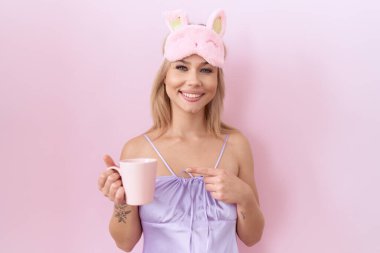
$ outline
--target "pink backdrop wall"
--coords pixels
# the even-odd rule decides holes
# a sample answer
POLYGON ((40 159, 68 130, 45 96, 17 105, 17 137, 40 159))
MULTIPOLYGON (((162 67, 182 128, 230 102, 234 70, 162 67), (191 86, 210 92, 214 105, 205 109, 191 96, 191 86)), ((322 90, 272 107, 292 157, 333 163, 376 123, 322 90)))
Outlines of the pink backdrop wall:
MULTIPOLYGON (((251 249, 239 244, 241 252, 281 253, 328 252, 351 253, 364 252, 369 253, 380 252, 378 241, 380 231, 379 176, 380 124, 379 79, 380 59, 380 5, 375 1, 363 0, 301 1, 133 1, 69 0, 65 1, 43 0, 0 0, 0 143, 1 165, 0 252, 87 252, 91 253, 118 252, 108 233, 108 222, 113 205, 98 192, 96 184, 98 174, 103 170, 102 155, 107 152, 118 159, 123 142, 150 127, 149 96, 152 79, 161 61, 161 43, 167 31, 160 14, 166 9, 182 8, 188 11, 192 22, 203 22, 217 6, 227 10, 228 24, 225 40, 228 48, 228 59, 225 69, 227 88, 224 119, 242 130, 249 138, 254 152, 256 179, 267 224, 262 241, 251 249)), ((141 252, 141 241, 133 252, 141 252)))

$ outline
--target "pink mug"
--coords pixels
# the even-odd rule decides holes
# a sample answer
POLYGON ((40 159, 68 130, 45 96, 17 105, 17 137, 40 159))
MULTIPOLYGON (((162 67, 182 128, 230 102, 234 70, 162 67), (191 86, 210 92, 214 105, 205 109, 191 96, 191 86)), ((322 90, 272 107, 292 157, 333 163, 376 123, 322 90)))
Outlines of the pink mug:
POLYGON ((147 204, 153 201, 155 189, 155 183, 157 167, 157 160, 150 158, 137 158, 135 159, 126 159, 119 162, 120 167, 112 166, 107 169, 114 169, 120 174, 124 189, 125 189, 126 197, 127 204, 132 205, 142 205, 147 204))

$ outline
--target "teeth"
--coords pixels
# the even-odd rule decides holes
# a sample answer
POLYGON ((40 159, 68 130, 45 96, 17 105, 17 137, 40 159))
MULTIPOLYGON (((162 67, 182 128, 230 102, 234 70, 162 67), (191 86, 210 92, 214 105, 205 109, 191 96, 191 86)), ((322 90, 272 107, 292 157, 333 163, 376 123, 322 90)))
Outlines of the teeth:
POLYGON ((198 98, 202 95, 200 94, 196 94, 184 93, 182 92, 183 95, 189 98, 198 98))

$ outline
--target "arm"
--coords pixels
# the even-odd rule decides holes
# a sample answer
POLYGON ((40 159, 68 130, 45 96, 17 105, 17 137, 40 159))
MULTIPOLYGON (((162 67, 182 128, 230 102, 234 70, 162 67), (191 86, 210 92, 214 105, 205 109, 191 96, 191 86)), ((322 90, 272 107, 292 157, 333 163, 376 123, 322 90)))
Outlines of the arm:
POLYGON ((238 177, 245 183, 244 190, 245 193, 241 199, 237 204, 237 212, 238 216, 237 225, 237 233, 239 237, 247 246, 251 246, 257 243, 261 238, 264 227, 264 217, 260 209, 259 199, 254 179, 253 161, 251 149, 249 143, 246 138, 239 134, 236 139, 236 153, 239 164, 239 172, 238 177))
POLYGON ((131 251, 139 240, 141 236, 142 232, 140 220, 137 206, 130 206, 126 204, 115 204, 114 209, 109 225, 109 229, 110 233, 116 244, 119 248, 127 252, 131 251))
MULTIPOLYGON (((114 202, 114 209, 109 224, 109 231, 117 246, 124 251, 129 252, 132 250, 141 237, 142 233, 141 223, 140 220, 138 206, 132 206, 125 204, 126 195, 122 186, 119 174, 111 170, 102 173, 99 182, 100 188, 104 195, 114 202)), ((134 146, 133 141, 129 141, 122 149, 120 160, 130 158, 134 155, 131 146, 134 146)), ((105 156, 104 160, 107 166, 116 166, 110 156, 105 156)))

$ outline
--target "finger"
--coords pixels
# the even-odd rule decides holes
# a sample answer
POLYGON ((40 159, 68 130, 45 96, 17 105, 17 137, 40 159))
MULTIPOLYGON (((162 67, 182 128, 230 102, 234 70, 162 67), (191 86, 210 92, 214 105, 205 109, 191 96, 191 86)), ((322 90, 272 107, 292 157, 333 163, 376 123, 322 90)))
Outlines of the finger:
POLYGON ((113 201, 115 198, 116 193, 121 186, 122 185, 121 180, 116 180, 118 181, 113 182, 110 187, 109 194, 108 192, 108 197, 113 201))
POLYGON ((206 176, 208 177, 204 177, 203 180, 205 184, 218 184, 223 183, 223 178, 222 178, 219 176, 206 176))
POLYGON ((206 186, 205 184, 205 189, 210 192, 214 192, 218 191, 219 187, 217 185, 213 184, 207 184, 206 186))
POLYGON ((106 173, 107 172, 103 172, 99 175, 98 180, 98 187, 100 191, 103 188, 108 176, 106 173))
POLYGON ((103 188, 106 181, 109 176, 115 172, 116 171, 111 170, 107 170, 102 172, 101 173, 98 178, 98 184, 99 188, 103 188))
POLYGON ((105 170, 107 171, 103 171, 100 175, 98 179, 98 187, 101 191, 102 188, 104 188, 106 182, 109 176, 113 174, 114 173, 116 172, 113 170, 105 170))
POLYGON ((222 196, 221 193, 220 193, 216 191, 217 192, 212 192, 210 193, 213 198, 217 200, 222 200, 222 196))
POLYGON ((123 187, 120 187, 117 191, 115 195, 114 203, 117 204, 122 204, 126 203, 126 201, 125 192, 123 187))
POLYGON ((103 188, 102 191, 104 195, 108 195, 110 188, 111 184, 120 178, 120 176, 117 172, 113 172, 112 174, 108 176, 103 188))
POLYGON ((215 176, 219 174, 219 170, 214 168, 204 168, 197 167, 193 168, 187 168, 186 171, 191 173, 195 173, 199 174, 203 176, 215 176))
POLYGON ((116 166, 117 166, 111 156, 107 154, 106 153, 103 157, 103 159, 107 167, 116 166))

